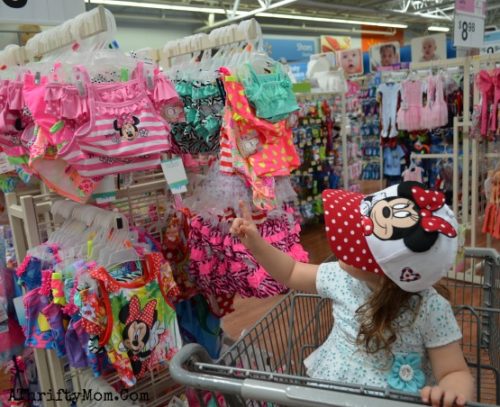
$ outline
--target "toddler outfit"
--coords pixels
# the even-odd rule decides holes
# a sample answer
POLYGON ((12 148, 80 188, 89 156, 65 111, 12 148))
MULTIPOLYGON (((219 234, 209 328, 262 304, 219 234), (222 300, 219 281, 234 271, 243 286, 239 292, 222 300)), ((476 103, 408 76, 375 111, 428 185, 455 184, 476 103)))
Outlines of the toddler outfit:
POLYGON ((383 83, 378 87, 377 92, 381 94, 382 98, 382 128, 381 137, 385 138, 389 137, 390 138, 396 137, 398 133, 396 127, 396 122, 398 99, 399 99, 400 85, 396 83, 383 83))
POLYGON ((339 382, 372 386, 384 388, 388 386, 394 389, 416 393, 425 385, 434 385, 435 382, 425 349, 439 347, 460 340, 462 336, 450 304, 432 288, 420 291, 421 299, 413 297, 411 302, 412 310, 406 310, 397 318, 398 338, 392 346, 392 359, 383 352, 368 354, 359 349, 355 342, 359 329, 359 324, 354 317, 356 310, 368 301, 371 291, 368 286, 341 269, 338 263, 323 263, 318 270, 316 285, 319 295, 333 300, 332 309, 335 323, 332 331, 323 345, 312 353, 304 362, 309 376, 339 382), (409 372, 405 373, 397 368, 402 365, 410 365, 409 372), (420 300, 419 312, 414 316, 413 311, 418 305, 420 300))
POLYGON ((421 130, 421 125, 422 111, 423 95, 422 82, 418 80, 406 80, 401 83, 401 98, 402 100, 400 108, 397 115, 397 125, 400 130, 412 131, 421 130))

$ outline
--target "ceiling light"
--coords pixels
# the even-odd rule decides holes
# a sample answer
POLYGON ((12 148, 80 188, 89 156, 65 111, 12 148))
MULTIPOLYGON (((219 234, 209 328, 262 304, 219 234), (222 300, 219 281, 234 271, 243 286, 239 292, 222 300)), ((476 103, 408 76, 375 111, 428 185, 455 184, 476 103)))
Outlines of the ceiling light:
POLYGON ((330 18, 324 17, 306 16, 300 15, 286 14, 272 13, 263 12, 255 15, 258 17, 264 17, 282 19, 296 20, 303 21, 323 22, 330 23, 346 24, 359 25, 368 25, 381 27, 396 28, 405 28, 409 27, 405 24, 388 23, 380 22, 373 22, 353 20, 349 20, 330 18))
POLYGON ((430 31, 439 32, 443 32, 445 33, 450 31, 451 30, 447 27, 435 26, 429 26, 427 30, 430 31))
POLYGON ((151 3, 130 1, 112 0, 88 0, 88 2, 92 4, 96 4, 112 6, 120 6, 129 7, 144 8, 166 10, 183 11, 192 12, 222 14, 226 14, 226 10, 221 8, 212 8, 191 6, 177 5, 173 5, 157 3, 151 3))

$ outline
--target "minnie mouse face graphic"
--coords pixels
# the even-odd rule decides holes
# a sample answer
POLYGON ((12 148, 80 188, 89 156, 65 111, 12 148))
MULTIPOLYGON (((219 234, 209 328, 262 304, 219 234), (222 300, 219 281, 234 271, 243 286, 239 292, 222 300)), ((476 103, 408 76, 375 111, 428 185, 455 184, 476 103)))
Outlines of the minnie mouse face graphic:
POLYGON ((120 311, 119 316, 120 320, 125 326, 122 332, 123 341, 122 342, 123 347, 127 352, 131 361, 132 369, 135 375, 140 375, 144 372, 145 368, 144 360, 152 353, 152 349, 148 346, 152 332, 151 332, 157 320, 156 300, 149 301, 141 311, 140 307, 140 303, 137 296, 132 296, 130 303, 125 305, 120 311))
POLYGON ((444 195, 438 192, 425 190, 425 186, 417 182, 409 181, 397 185, 397 196, 367 196, 362 204, 365 208, 363 220, 365 235, 372 235, 381 240, 398 240, 403 239, 404 244, 413 252, 425 252, 433 246, 441 233, 449 237, 456 237, 456 230, 446 221, 432 213, 443 207, 445 202, 444 195))
POLYGON ((127 141, 132 141, 138 136, 139 130, 137 126, 141 121, 135 116, 126 116, 120 119, 121 120, 116 119, 113 124, 115 130, 120 133, 121 139, 127 141))

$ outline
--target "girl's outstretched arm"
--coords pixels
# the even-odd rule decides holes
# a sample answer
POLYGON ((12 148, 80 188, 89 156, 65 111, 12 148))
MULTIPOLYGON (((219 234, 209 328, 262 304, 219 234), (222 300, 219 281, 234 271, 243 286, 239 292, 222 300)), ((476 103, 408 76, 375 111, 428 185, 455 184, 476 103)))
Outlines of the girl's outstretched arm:
POLYGON ((275 279, 290 288, 301 291, 312 293, 316 293, 316 277, 318 265, 307 264, 295 261, 287 254, 273 247, 261 237, 259 232, 255 224, 252 219, 249 207, 241 201, 240 206, 242 214, 242 218, 236 218, 233 222, 231 228, 231 233, 239 238, 242 242, 252 254, 260 265, 275 279))

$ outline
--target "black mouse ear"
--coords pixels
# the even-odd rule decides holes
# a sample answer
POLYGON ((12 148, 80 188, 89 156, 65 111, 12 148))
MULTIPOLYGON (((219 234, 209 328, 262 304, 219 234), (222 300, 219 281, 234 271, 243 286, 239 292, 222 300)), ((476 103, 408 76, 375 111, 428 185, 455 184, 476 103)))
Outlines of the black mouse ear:
POLYGON ((121 132, 121 128, 118 127, 118 123, 116 119, 115 119, 113 123, 113 126, 115 130, 119 132, 120 130, 121 132))
POLYGON ((421 226, 417 226, 413 232, 406 236, 405 236, 403 240, 405 245, 412 251, 418 253, 426 252, 433 246, 437 239, 439 234, 438 232, 426 232, 421 226))
POLYGON ((141 122, 140 121, 136 116, 133 116, 134 124, 137 125, 141 122))
POLYGON ((425 190, 426 188, 424 184, 414 181, 403 181, 398 185, 398 189, 397 190, 398 196, 409 199, 413 201, 413 197, 412 188, 417 187, 421 188, 425 190))
POLYGON ((124 324, 125 324, 128 318, 129 314, 129 305, 128 303, 122 307, 119 313, 119 320, 124 324))

